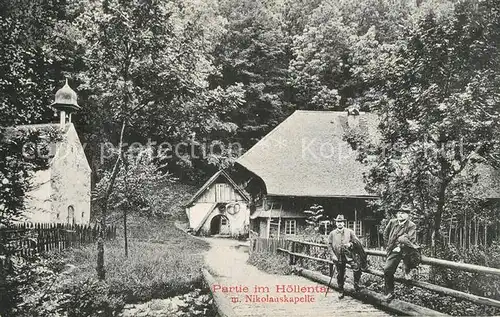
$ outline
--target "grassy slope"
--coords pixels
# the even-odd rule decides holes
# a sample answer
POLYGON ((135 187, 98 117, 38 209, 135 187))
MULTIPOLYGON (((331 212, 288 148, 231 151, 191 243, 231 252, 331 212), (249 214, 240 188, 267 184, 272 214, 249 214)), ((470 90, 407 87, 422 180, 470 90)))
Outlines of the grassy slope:
MULTIPOLYGON (((203 264, 203 253, 209 248, 207 243, 189 236, 176 228, 171 220, 139 218, 132 218, 129 222, 129 258, 124 257, 124 249, 123 230, 118 231, 118 239, 105 243, 105 260, 106 278, 112 292, 125 296, 126 303, 144 301, 154 298, 162 298, 185 293, 194 288, 201 286, 201 278, 200 269, 203 264)), ((54 256, 58 257, 66 263, 75 265, 78 269, 74 271, 74 280, 81 280, 96 276, 96 245, 90 245, 77 249, 67 250, 54 256)))

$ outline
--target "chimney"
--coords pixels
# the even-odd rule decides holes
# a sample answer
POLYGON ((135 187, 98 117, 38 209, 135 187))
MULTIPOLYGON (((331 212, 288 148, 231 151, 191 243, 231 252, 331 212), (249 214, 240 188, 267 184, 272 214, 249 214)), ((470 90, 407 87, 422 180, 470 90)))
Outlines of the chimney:
POLYGON ((68 80, 66 78, 66 82, 64 86, 56 92, 55 97, 55 101, 50 106, 56 110, 59 110, 60 114, 60 129, 64 130, 66 123, 66 119, 68 119, 68 123, 71 123, 72 116, 71 118, 72 113, 82 108, 77 104, 77 95, 75 91, 71 89, 68 84, 68 80))

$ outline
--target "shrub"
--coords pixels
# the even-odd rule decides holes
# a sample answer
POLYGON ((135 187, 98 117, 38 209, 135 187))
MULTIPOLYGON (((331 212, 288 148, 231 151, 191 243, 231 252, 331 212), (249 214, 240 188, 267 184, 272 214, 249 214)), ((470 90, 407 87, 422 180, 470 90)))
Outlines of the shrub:
POLYGON ((60 302, 65 299, 60 296, 50 296, 57 281, 57 274, 48 267, 46 260, 36 257, 25 259, 15 256, 9 256, 5 260, 1 269, 2 278, 1 297, 0 314, 7 316, 30 316, 57 315, 60 310, 60 302))
MULTIPOLYGON (((129 257, 124 256, 124 241, 120 238, 105 243, 105 259, 106 279, 112 294, 123 296, 127 303, 134 303, 146 301, 157 298, 163 298, 183 294, 201 286, 202 279, 200 269, 203 264, 203 252, 209 248, 207 243, 186 235, 175 227, 169 222, 145 218, 136 218, 131 220, 130 224, 129 257)), ((73 278, 78 281, 84 281, 95 276, 95 266, 97 254, 93 245, 89 245, 78 249, 72 249, 50 255, 78 267, 73 278)))
MULTIPOLYGON (((433 267, 432 272, 429 278, 430 282, 453 288, 459 290, 496 299, 500 299, 500 278, 488 275, 448 269, 439 267, 433 267)), ((453 246, 449 246, 438 251, 437 257, 448 260, 458 262, 462 262, 492 267, 500 267, 500 245, 497 241, 490 246, 478 246, 468 249, 459 249, 453 246)))
POLYGON ((67 317, 81 317, 94 316, 98 317, 117 316, 124 306, 123 297, 112 294, 109 285, 104 282, 93 279, 79 282, 70 286, 67 286, 61 290, 70 295, 67 301, 63 304, 64 311, 68 313, 67 317))
POLYGON ((108 285, 94 280, 88 280, 75 284, 70 275, 61 270, 60 262, 38 257, 27 259, 12 257, 11 273, 7 279, 4 291, 7 291, 2 298, 2 313, 7 316, 35 317, 40 316, 94 316, 98 317, 116 316, 122 309, 124 304, 122 298, 110 294, 108 285))

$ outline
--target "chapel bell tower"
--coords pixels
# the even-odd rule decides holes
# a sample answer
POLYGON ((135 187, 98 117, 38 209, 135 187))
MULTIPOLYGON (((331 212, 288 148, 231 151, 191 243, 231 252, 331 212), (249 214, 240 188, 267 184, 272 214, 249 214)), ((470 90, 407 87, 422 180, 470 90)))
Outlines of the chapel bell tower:
POLYGON ((64 86, 56 92, 55 96, 55 100, 50 106, 60 113, 60 128, 64 130, 66 123, 71 123, 71 117, 72 113, 77 111, 82 108, 77 104, 77 95, 75 91, 68 85, 68 81, 66 78, 66 82, 64 86))

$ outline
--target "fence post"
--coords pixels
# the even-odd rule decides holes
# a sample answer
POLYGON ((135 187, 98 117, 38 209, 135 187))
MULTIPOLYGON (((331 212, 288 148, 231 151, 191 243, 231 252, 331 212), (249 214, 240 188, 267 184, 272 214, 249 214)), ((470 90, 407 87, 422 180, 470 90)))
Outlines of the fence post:
MULTIPOLYGON (((295 256, 292 254, 290 254, 290 265, 294 265, 295 263, 295 256)), ((290 241, 291 245, 290 244, 291 250, 290 250, 293 254, 294 250, 295 243, 294 241, 290 241)))

